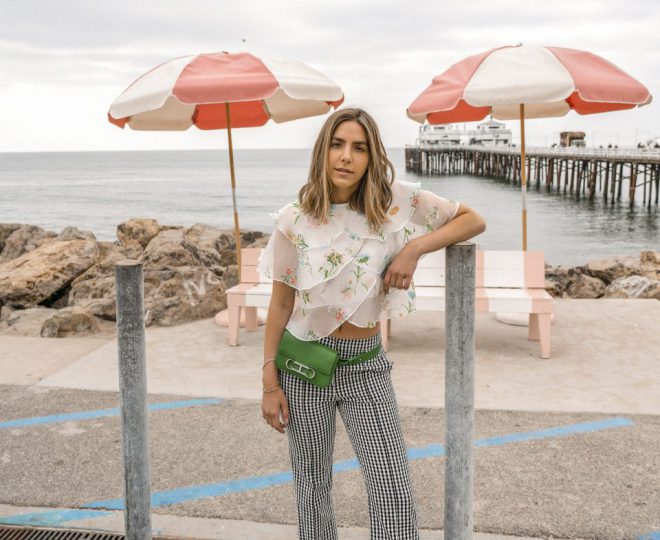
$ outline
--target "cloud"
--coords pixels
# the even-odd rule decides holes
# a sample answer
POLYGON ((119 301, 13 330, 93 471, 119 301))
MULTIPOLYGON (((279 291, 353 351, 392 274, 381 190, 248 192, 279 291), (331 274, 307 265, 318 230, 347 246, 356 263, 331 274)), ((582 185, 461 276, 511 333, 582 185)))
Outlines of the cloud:
MULTIPOLYGON (((297 1, 229 1, 190 0, 89 2, 80 0, 43 1, 25 0, 0 4, 0 100, 13 106, 4 116, 5 124, 22 131, 4 130, 0 138, 0 150, 157 148, 161 145, 215 147, 225 136, 215 133, 153 134, 129 135, 106 123, 105 114, 111 102, 139 75, 170 58, 203 52, 248 50, 265 57, 298 59, 311 65, 339 83, 346 93, 346 103, 364 106, 379 120, 385 139, 394 147, 415 141, 417 126, 405 117, 405 107, 439 74, 466 56, 498 46, 530 42, 589 50, 608 59, 647 85, 653 94, 660 90, 658 28, 660 24, 660 10, 656 1, 627 1, 623 10, 619 0, 562 0, 534 4, 521 0, 479 1, 336 1, 328 4, 297 1), (54 118, 50 126, 43 118, 54 118)), ((562 119, 529 122, 529 138, 543 143, 554 131, 579 128, 627 132, 632 143, 635 129, 660 133, 657 101, 640 111, 586 117, 570 114, 562 119)), ((311 119, 286 125, 268 126, 236 135, 238 146, 307 145, 321 119, 311 119)))

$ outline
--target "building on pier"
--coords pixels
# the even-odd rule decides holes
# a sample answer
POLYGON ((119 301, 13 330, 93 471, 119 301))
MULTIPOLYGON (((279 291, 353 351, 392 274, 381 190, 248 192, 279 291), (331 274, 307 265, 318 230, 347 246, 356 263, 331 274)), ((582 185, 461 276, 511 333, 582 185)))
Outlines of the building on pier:
POLYGON ((471 144, 489 146, 510 146, 512 139, 512 133, 503 122, 499 122, 492 119, 478 124, 475 129, 467 129, 461 128, 454 124, 440 125, 425 124, 419 127, 419 137, 417 140, 417 146, 422 147, 455 146, 471 144))

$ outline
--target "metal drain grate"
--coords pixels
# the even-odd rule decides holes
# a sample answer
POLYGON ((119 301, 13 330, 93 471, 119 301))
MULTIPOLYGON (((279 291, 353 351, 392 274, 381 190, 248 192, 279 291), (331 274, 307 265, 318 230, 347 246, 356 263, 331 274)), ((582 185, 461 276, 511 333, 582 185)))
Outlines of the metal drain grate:
MULTIPOLYGON (((125 540, 125 535, 115 533, 98 531, 43 528, 16 526, 4 526, 0 525, 0 540, 125 540)), ((198 540, 194 538, 186 538, 170 536, 153 536, 151 540, 198 540)))
POLYGON ((89 531, 43 528, 35 528, 0 526, 0 540, 125 540, 125 536, 120 534, 89 531))
MULTIPOLYGON (((115 533, 99 531, 43 528, 16 526, 6 526, 0 525, 0 540, 125 540, 125 535, 115 533)), ((192 537, 185 538, 177 536, 153 536, 151 540, 200 540, 192 537)))

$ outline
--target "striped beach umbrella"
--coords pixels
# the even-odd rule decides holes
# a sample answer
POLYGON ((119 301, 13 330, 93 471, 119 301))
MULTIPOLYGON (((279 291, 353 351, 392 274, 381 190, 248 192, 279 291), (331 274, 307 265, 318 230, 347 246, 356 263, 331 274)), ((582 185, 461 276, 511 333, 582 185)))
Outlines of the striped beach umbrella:
POLYGON ((343 101, 343 93, 340 87, 322 74, 301 62, 288 60, 270 60, 247 53, 234 53, 220 52, 180 57, 161 64, 142 75, 114 100, 108 111, 108 121, 122 128, 127 125, 134 130, 185 130, 192 126, 205 130, 227 129, 228 137, 237 257, 240 280, 240 242, 231 128, 262 126, 270 119, 278 123, 327 113, 332 107, 337 108, 343 101))
POLYGON ((647 88, 614 64, 592 53, 574 49, 523 44, 496 48, 467 57, 433 79, 431 84, 411 103, 407 110, 408 117, 422 123, 426 120, 431 124, 478 121, 490 115, 499 120, 520 119, 521 141, 521 167, 523 250, 527 250, 525 147, 524 118, 560 117, 572 110, 584 115, 629 109, 649 104, 652 98, 647 88))

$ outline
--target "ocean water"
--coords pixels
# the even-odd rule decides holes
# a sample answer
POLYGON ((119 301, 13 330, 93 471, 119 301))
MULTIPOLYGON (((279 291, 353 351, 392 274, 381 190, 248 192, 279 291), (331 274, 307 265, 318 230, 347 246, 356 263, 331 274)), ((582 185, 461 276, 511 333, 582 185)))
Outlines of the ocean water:
MULTIPOLYGON (((117 224, 132 218, 155 218, 162 224, 190 226, 196 222, 233 230, 232 194, 227 151, 204 150, 199 151, 74 152, 64 153, 0 153, 0 222, 30 223, 59 233, 67 225, 91 230, 99 240, 114 241, 117 224)), ((532 186, 528 190, 528 249, 541 249, 550 264, 578 265, 594 259, 617 255, 638 255, 642 249, 660 249, 660 207, 653 205, 649 210, 638 202, 632 209, 627 202, 605 203, 599 198, 592 202, 569 195, 550 193, 532 186)), ((268 214, 296 198, 298 190, 306 180, 311 149, 285 150, 236 150, 235 155, 238 212, 241 228, 270 232, 272 227, 268 214)), ((395 165, 398 180, 421 181, 422 188, 466 204, 483 215, 487 223, 487 231, 473 240, 483 249, 520 249, 522 245, 520 188, 503 181, 467 176, 431 177, 405 172, 403 148, 391 148, 387 153, 395 165)))

